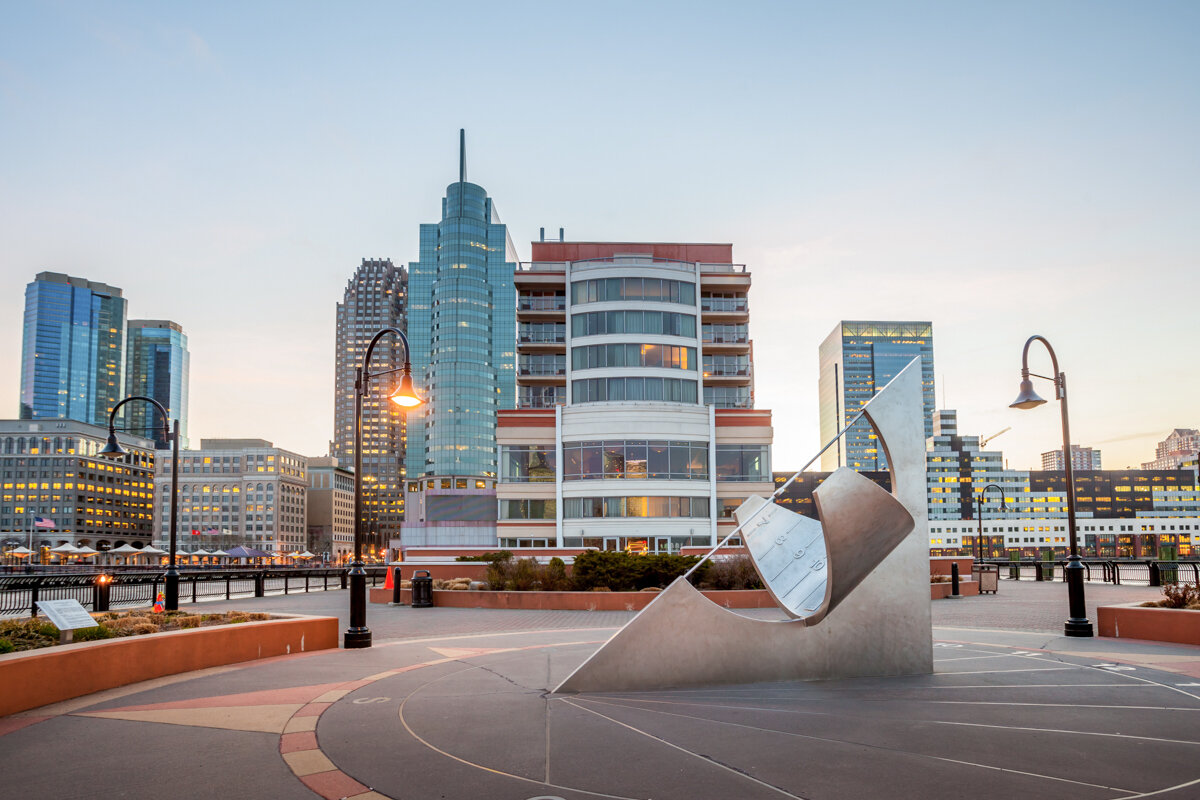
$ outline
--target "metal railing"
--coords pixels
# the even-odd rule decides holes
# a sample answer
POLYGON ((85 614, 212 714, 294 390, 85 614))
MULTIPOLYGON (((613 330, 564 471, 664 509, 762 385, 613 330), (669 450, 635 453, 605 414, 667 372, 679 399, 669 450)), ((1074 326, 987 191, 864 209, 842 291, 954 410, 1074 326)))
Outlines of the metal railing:
MULTIPOLYGON (((96 611, 152 605, 163 580, 164 571, 114 571, 0 575, 0 617, 27 614, 37 616, 37 602, 41 600, 76 599, 86 608, 96 611), (105 593, 98 578, 103 575, 112 577, 105 593)), ((260 570, 256 569, 180 571, 179 603, 307 592, 346 588, 347 569, 342 568, 260 570)), ((386 567, 366 567, 371 587, 379 585, 385 578, 386 567)))
MULTIPOLYGON (((1085 581, 1118 585, 1160 586, 1169 583, 1188 583, 1200 585, 1200 561, 1191 560, 1183 561, 1092 559, 1082 559, 1085 572, 1085 581)), ((1066 559, 1049 561, 1028 559, 1019 561, 1012 561, 997 559, 985 559, 984 563, 1001 567, 1001 578, 1011 580, 1062 581, 1066 559)))

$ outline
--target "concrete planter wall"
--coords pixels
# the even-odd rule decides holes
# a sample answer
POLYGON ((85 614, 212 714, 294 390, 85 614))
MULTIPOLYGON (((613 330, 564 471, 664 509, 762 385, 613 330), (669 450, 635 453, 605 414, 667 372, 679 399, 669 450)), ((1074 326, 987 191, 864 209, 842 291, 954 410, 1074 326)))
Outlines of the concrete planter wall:
POLYGON ((337 648, 340 628, 336 617, 291 617, 285 618, 85 642, 0 655, 0 717, 6 715, 124 685, 178 673, 294 653, 337 648))
MULTIPOLYGON (((931 600, 945 599, 951 596, 952 584, 948 582, 941 583, 930 583, 931 600)), ((959 590, 960 596, 975 596, 979 595, 979 582, 972 580, 960 580, 959 590)))
POLYGON ((1101 637, 1128 638, 1196 645, 1200 645, 1200 611, 1184 609, 1148 608, 1129 605, 1114 606, 1099 606, 1098 611, 1098 632, 1101 637))
MULTIPOLYGON (((639 611, 657 596, 657 592, 560 592, 472 591, 434 590, 434 606, 466 608, 548 610, 639 611)), ((777 606, 765 590, 703 591, 706 597, 725 608, 773 608, 777 606)), ((392 590, 377 588, 371 590, 370 600, 374 603, 387 603, 392 601, 392 590)), ((411 602, 411 590, 401 589, 401 602, 411 602)))

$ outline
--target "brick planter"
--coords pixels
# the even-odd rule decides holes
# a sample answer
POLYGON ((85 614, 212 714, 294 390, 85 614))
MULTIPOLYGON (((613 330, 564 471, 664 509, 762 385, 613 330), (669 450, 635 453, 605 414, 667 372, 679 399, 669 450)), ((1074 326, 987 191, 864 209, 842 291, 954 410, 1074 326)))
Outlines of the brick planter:
MULTIPOLYGON (((434 605, 444 607, 498 609, 552 610, 639 611, 657 596, 658 592, 548 592, 472 591, 434 590, 433 595, 434 605)), ((702 591, 708 598, 719 605, 729 608, 775 608, 776 604, 765 590, 702 591)), ((392 599, 392 590, 377 588, 369 590, 372 603, 389 603, 392 599)), ((401 589, 401 601, 406 603, 410 602, 410 590, 401 589)))
POLYGON ((294 653, 337 648, 340 628, 336 617, 292 617, 84 642, 0 655, 0 717, 116 687, 173 674, 294 653))
POLYGON ((1098 632, 1100 636, 1116 638, 1128 638, 1196 645, 1200 645, 1200 611, 1185 609, 1149 608, 1130 605, 1098 606, 1098 632))
MULTIPOLYGON (((952 584, 948 582, 930 583, 931 600, 945 599, 951 596, 952 584)), ((959 590, 961 596, 975 596, 979 595, 979 582, 967 579, 960 579, 959 590)))

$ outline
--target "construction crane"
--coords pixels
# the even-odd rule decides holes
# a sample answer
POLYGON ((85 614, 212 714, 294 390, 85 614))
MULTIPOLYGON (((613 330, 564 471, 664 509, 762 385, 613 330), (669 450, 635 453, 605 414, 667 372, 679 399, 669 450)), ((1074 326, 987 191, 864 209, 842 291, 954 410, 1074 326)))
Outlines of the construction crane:
POLYGON ((1011 430, 1011 425, 994 434, 980 440, 979 447, 982 450, 987 444, 1007 431, 1011 430))

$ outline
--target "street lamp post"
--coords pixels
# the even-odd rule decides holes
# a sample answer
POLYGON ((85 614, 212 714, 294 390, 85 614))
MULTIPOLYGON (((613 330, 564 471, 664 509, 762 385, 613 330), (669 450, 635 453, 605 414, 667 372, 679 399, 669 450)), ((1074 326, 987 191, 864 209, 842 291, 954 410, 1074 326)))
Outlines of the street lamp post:
POLYGON ((398 372, 402 373, 400 384, 389 398, 404 408, 415 407, 422 402, 415 392, 412 381, 409 345, 405 334, 397 328, 388 327, 380 330, 374 335, 365 351, 361 365, 356 368, 355 382, 354 431, 354 513, 353 530, 354 560, 348 573, 350 598, 349 626, 344 633, 343 645, 345 649, 371 647, 372 633, 366 625, 366 574, 362 558, 363 541, 362 524, 362 408, 371 378, 398 372), (376 344, 389 333, 399 337, 404 349, 404 367, 373 373, 369 371, 370 360, 376 344))
POLYGON ((1065 373, 1059 370, 1056 354, 1047 340, 1039 335, 1033 335, 1026 341, 1022 355, 1022 377, 1018 398, 1009 406, 1013 408, 1028 409, 1044 404, 1046 400, 1037 395, 1032 386, 1030 376, 1048 380, 1054 384, 1060 405, 1066 487, 1070 555, 1064 571, 1064 576, 1068 589, 1070 616, 1064 626, 1064 635, 1074 637, 1092 637, 1094 633, 1092 623, 1087 619, 1084 589, 1084 568, 1078 552, 1074 487, 1065 373), (1038 375, 1028 370, 1028 354, 1030 346, 1034 341, 1040 341, 1047 349, 1051 358, 1054 377, 1038 375))
POLYGON ((164 438, 172 442, 171 499, 171 507, 169 533, 169 562, 168 569, 164 577, 164 588, 165 610, 173 611, 178 609, 178 599, 179 573, 176 565, 178 501, 179 419, 170 420, 168 412, 162 404, 152 398, 141 396, 130 396, 117 403, 110 412, 109 433, 106 445, 100 452, 101 455, 121 456, 128 453, 117 441, 115 429, 115 421, 118 410, 125 404, 134 400, 145 401, 157 408, 162 416, 164 438))
POLYGON ((983 553, 983 528, 982 507, 989 489, 995 489, 1000 492, 1002 504, 1000 510, 1002 513, 1007 511, 1006 499, 1004 491, 1002 487, 993 483, 987 485, 977 496, 975 500, 976 510, 976 515, 978 522, 977 547, 979 553, 978 560, 982 563, 983 553))

